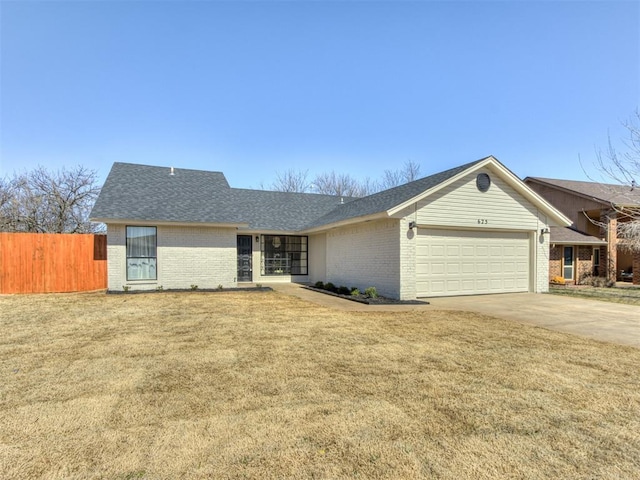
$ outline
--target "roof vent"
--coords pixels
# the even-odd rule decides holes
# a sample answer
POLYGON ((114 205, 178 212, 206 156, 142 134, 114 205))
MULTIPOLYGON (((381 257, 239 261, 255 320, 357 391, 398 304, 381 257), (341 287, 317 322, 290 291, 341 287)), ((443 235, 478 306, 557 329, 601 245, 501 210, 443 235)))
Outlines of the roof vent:
POLYGON ((170 175, 173 176, 174 176, 174 167, 170 167, 170 175))
POLYGON ((476 182, 477 189, 481 192, 487 192, 491 184, 491 180, 488 174, 484 173, 481 173, 477 175, 476 182))

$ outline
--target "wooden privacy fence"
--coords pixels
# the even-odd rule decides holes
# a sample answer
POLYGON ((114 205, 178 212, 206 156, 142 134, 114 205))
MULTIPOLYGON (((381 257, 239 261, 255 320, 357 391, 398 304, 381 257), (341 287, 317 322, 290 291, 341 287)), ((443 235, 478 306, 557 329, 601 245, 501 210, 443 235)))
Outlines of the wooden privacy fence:
POLYGON ((106 235, 80 234, 0 233, 0 294, 17 293, 42 293, 87 291, 107 288, 106 235))

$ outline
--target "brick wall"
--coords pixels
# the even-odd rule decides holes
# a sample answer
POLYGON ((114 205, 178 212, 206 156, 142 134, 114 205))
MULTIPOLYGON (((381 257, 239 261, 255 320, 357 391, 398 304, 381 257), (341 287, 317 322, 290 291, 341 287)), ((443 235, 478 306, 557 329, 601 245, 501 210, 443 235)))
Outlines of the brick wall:
POLYGON ((166 288, 189 288, 192 284, 202 288, 216 288, 220 285, 227 288, 236 286, 237 266, 237 229, 229 228, 176 227, 159 226, 157 231, 158 239, 158 284, 166 288))
POLYGON ((530 261, 531 267, 535 272, 535 278, 531 287, 534 293, 540 293, 548 292, 549 288, 550 272, 550 234, 540 234, 541 230, 549 228, 547 217, 539 213, 538 216, 538 228, 530 236, 531 240, 535 246, 535 257, 530 261))
POLYGON ((552 278, 557 276, 561 277, 563 276, 562 267, 563 245, 554 245, 550 250, 549 273, 549 277, 552 278))
POLYGON ((398 233, 399 221, 393 219, 362 223, 357 225, 339 228, 328 232, 326 237, 327 253, 327 260, 326 279, 337 286, 356 287, 362 289, 374 285, 380 294, 394 298, 400 298, 400 239, 398 233))
POLYGON ((400 257, 400 299, 404 300, 415 299, 417 295, 416 270, 416 254, 417 228, 409 230, 409 222, 414 220, 414 216, 401 218, 399 225, 400 257))
POLYGON ((581 283, 581 280, 586 276, 591 276, 593 273, 593 246, 578 246, 577 249, 576 258, 577 262, 576 267, 576 274, 577 283, 581 283))
POLYGON ((237 263, 236 246, 236 230, 229 228, 185 227, 157 226, 157 280, 146 280, 126 281, 126 226, 110 224, 107 230, 108 290, 122 290, 125 284, 133 290, 145 289, 152 290, 161 285, 164 289, 187 289, 196 284, 200 288, 216 288, 220 285, 227 288, 236 286, 237 263))
POLYGON ((601 259, 601 268, 604 268, 603 275, 607 277, 612 281, 616 281, 617 277, 617 222, 616 213, 612 211, 602 211, 600 221, 603 226, 601 229, 601 236, 606 238, 607 244, 606 254, 601 259))

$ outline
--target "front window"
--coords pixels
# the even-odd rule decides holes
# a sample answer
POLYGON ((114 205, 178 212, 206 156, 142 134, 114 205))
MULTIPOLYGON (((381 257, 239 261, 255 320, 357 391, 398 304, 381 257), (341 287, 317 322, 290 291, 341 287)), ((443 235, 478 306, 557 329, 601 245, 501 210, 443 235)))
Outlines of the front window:
POLYGON ((126 226, 126 233, 127 280, 157 280, 157 236, 156 227, 132 226, 126 226))
POLYGON ((261 238, 261 265, 262 275, 307 275, 308 269, 307 253, 308 237, 304 236, 264 235, 261 238))

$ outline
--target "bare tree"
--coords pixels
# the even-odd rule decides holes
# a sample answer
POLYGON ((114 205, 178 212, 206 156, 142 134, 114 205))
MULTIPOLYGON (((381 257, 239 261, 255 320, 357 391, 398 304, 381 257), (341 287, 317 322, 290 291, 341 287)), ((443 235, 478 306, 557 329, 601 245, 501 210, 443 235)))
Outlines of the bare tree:
POLYGON ((418 179, 420 174, 420 166, 415 161, 409 160, 403 164, 402 168, 395 170, 385 170, 383 173, 383 177, 378 188, 381 190, 392 188, 418 179))
POLYGON ((29 172, 17 174, 12 178, 3 180, 0 184, 0 228, 4 231, 15 231, 45 233, 87 233, 101 230, 103 226, 89 222, 88 216, 100 190, 97 184, 97 173, 79 166, 72 169, 67 169, 51 172, 42 167, 29 172))
POLYGON ((357 179, 347 174, 338 174, 334 171, 317 175, 313 182, 315 192, 328 195, 344 196, 349 197, 360 197, 365 195, 364 188, 357 179))
POLYGON ((339 174, 334 171, 318 174, 310 183, 308 179, 308 171, 291 169, 281 173, 276 172, 276 180, 271 186, 272 190, 286 192, 307 192, 311 191, 322 194, 351 197, 361 197, 419 179, 420 167, 416 162, 406 161, 402 168, 395 170, 384 170, 381 181, 376 181, 367 176, 360 180, 347 174, 339 174))
POLYGON ((307 179, 308 175, 308 170, 303 171, 301 170, 290 169, 281 173, 276 171, 276 180, 272 185, 272 189, 276 191, 287 192, 297 192, 301 193, 308 192, 310 188, 310 184, 307 179))
POLYGON ((0 231, 5 231, 10 230, 10 224, 11 222, 10 217, 8 214, 13 196, 13 190, 11 182, 8 180, 0 177, 0 231))
POLYGON ((623 139, 624 151, 620 152, 615 148, 609 135, 607 150, 597 150, 597 165, 600 172, 613 181, 628 188, 625 193, 616 192, 618 198, 611 208, 615 210, 621 220, 617 223, 618 237, 622 239, 621 247, 634 251, 640 251, 640 133, 640 110, 637 110, 630 120, 623 122, 623 126, 627 132, 627 136, 623 139))

